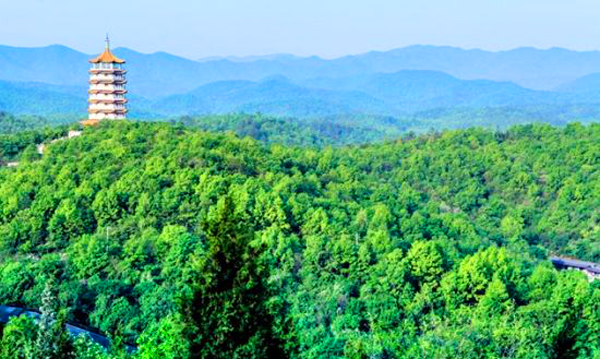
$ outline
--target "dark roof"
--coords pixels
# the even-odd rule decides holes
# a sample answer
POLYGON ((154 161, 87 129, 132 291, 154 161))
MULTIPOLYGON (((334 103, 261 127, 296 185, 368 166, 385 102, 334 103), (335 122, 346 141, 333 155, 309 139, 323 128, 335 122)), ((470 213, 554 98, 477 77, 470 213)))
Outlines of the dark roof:
POLYGON ((563 267, 575 268, 588 271, 589 272, 600 276, 600 264, 595 263, 591 262, 587 262, 574 259, 567 258, 561 257, 550 257, 550 261, 556 266, 563 267))
MULTIPOLYGON (((105 348, 108 348, 110 344, 110 340, 108 338, 93 330, 84 326, 71 323, 66 323, 65 326, 72 336, 76 337, 82 334, 88 335, 90 339, 105 348)), ((13 306, 8 306, 0 305, 0 323, 6 324, 11 317, 16 317, 22 315, 26 315, 35 319, 36 320, 40 317, 40 313, 36 311, 26 309, 13 306)), ((136 348, 127 344, 126 349, 130 352, 134 351, 136 348)))

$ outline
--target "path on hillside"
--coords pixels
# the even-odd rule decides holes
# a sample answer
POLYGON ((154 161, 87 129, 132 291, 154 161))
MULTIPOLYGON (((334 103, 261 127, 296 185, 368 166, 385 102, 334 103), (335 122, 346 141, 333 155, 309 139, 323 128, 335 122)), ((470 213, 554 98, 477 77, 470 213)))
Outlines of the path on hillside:
MULTIPOLYGON (((43 155, 46 149, 46 145, 54 143, 61 141, 70 139, 81 136, 82 135, 82 131, 78 131, 72 130, 68 132, 67 136, 65 136, 52 140, 48 143, 44 143, 38 144, 36 146, 36 150, 38 154, 43 155)), ((19 163, 18 161, 11 161, 13 162, 8 162, 3 165, 0 162, 0 167, 4 166, 7 167, 16 167, 20 164, 19 163)))

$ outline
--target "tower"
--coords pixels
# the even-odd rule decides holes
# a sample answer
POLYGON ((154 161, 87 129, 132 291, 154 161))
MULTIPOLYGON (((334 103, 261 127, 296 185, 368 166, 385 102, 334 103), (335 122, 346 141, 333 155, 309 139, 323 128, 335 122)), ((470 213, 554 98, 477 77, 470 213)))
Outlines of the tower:
POLYGON ((89 120, 94 121, 125 119, 127 111, 125 94, 127 93, 125 86, 127 82, 125 77, 126 71, 122 68, 125 61, 118 58, 111 53, 109 39, 107 35, 104 53, 89 61, 92 65, 90 70, 88 110, 89 120))

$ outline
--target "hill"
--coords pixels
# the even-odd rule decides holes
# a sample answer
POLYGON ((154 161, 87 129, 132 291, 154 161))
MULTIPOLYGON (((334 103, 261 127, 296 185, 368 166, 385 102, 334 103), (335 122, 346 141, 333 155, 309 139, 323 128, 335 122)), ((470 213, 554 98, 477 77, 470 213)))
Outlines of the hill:
POLYGON ((64 114, 78 114, 84 116, 87 110, 87 93, 85 88, 81 88, 68 86, 62 86, 39 83, 28 83, 0 81, 0 111, 10 112, 16 114, 41 115, 64 114))
POLYGON ((347 65, 359 63, 365 68, 370 69, 374 72, 395 72, 403 69, 422 70, 432 70, 444 72, 462 79, 482 79, 513 82, 527 88, 542 90, 550 90, 561 84, 585 75, 600 71, 600 52, 596 51, 581 52, 558 48, 543 49, 529 48, 519 48, 506 51, 493 52, 476 49, 469 50, 445 46, 426 46, 418 45, 382 52, 372 52, 355 56, 351 56, 337 60, 347 65))
MULTIPOLYGON (((114 339, 110 356, 129 357, 119 343, 138 342, 138 358, 336 358, 369 357, 414 358, 420 356, 474 358, 499 357, 510 352, 516 356, 594 358, 600 350, 597 332, 600 289, 578 271, 556 271, 546 259, 551 252, 599 262, 597 212, 599 202, 600 164, 597 154, 600 126, 573 124, 558 129, 547 125, 518 126, 501 133, 476 129, 427 134, 374 145, 320 149, 261 144, 255 140, 161 124, 113 122, 84 130, 83 136, 50 144, 41 158, 31 144, 19 153, 19 166, 0 169, 0 302, 43 309, 46 318, 68 319, 100 329, 114 339)), ((110 357, 105 351, 81 339, 74 344, 56 328, 49 332, 30 318, 20 318, 3 328, 0 348, 5 357, 14 358, 35 348, 37 334, 67 356, 95 353, 95 359, 110 357)), ((21 139, 38 141, 27 132, 21 139)))
POLYGON ((302 82, 306 86, 312 88, 320 88, 334 90, 361 91, 390 105, 407 112, 413 112, 436 108, 466 107, 475 108, 503 106, 515 106, 566 103, 574 100, 573 97, 551 92, 530 90, 509 82, 500 82, 484 80, 461 80, 442 72, 421 70, 404 70, 394 73, 380 73, 358 77, 336 78, 322 78, 312 79, 302 82))
MULTIPOLYGON (((498 52, 431 46, 412 46, 383 52, 372 52, 328 60, 316 57, 297 57, 289 55, 257 56, 242 59, 232 58, 217 58, 195 61, 161 52, 150 54, 144 54, 125 48, 116 49, 114 53, 128 60, 133 94, 152 98, 187 92, 199 86, 218 81, 241 80, 258 81, 271 76, 285 76, 295 82, 321 77, 350 77, 380 73, 392 73, 404 70, 428 70, 444 72, 461 79, 482 79, 505 82, 513 82, 523 87, 541 90, 551 90, 562 84, 590 74, 600 72, 600 51, 581 52, 555 48, 544 50, 524 48, 498 52)), ((0 80, 30 82, 34 81, 60 85, 83 86, 87 78, 87 60, 93 56, 61 46, 56 45, 42 48, 24 48, 0 46, 0 80)))
POLYGON ((268 144, 279 144, 291 146, 304 146, 313 147, 336 146, 352 144, 362 144, 381 141, 387 139, 397 138, 410 125, 393 121, 377 118, 364 119, 362 126, 355 123, 344 122, 333 119, 311 120, 300 120, 293 118, 277 118, 258 115, 215 115, 191 117, 185 116, 169 121, 182 124, 188 128, 200 129, 213 132, 233 132, 242 137, 248 136, 268 144))
POLYGON ((593 73, 561 85, 556 90, 561 92, 568 93, 578 96, 582 98, 588 98, 593 101, 600 101, 600 73, 593 73))
MULTIPOLYGON (((509 124, 532 122, 567 123, 573 121, 591 122, 598 119, 596 108, 600 100, 596 75, 587 75, 597 64, 595 52, 575 52, 559 49, 542 50, 526 49, 498 52, 426 46, 413 46, 385 52, 374 52, 331 60, 280 55, 239 58, 218 58, 195 61, 164 53, 144 54, 125 48, 115 49, 116 54, 128 60, 130 119, 156 119, 192 115, 239 113, 257 113, 286 118, 330 119, 337 123, 353 125, 366 118, 396 118, 403 129, 408 122, 416 124, 412 129, 419 131, 425 128, 460 128, 475 124, 502 129, 509 124), (533 87, 550 87, 550 74, 570 80, 552 91, 533 90, 519 85, 537 76, 547 84, 533 87), (467 113, 476 114, 472 119, 467 113)), ((85 115, 85 90, 87 78, 87 60, 90 56, 56 45, 43 48, 26 49, 0 46, 0 79, 7 78, 11 81, 0 81, 0 110, 20 115, 41 115, 47 117, 65 113, 68 117, 85 115)))
POLYGON ((183 95, 176 95, 165 98, 153 104, 152 109, 162 114, 189 114, 230 113, 239 112, 254 113, 258 112, 278 116, 305 117, 319 117, 344 114, 371 114, 388 115, 394 112, 394 108, 359 91, 334 91, 304 88, 293 84, 285 79, 268 79, 260 82, 240 81, 227 81, 208 84, 183 95))
POLYGON ((28 48, 4 46, 0 46, 0 80, 20 82, 39 82, 58 85, 75 86, 86 86, 87 82, 87 73, 89 56, 82 53, 64 46, 57 45, 35 48, 28 48))

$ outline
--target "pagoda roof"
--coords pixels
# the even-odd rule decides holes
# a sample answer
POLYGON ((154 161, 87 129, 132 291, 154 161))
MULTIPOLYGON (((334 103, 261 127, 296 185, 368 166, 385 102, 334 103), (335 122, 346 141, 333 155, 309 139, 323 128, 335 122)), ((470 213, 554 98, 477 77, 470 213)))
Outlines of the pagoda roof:
POLYGON ((114 56, 108 47, 102 54, 97 57, 90 60, 88 61, 91 63, 116 63, 121 64, 125 63, 125 61, 114 56))
POLYGON ((110 49, 110 45, 109 40, 107 35, 106 42, 105 50, 102 54, 88 61, 91 63, 116 63, 121 64, 125 63, 125 61, 121 59, 120 59, 113 55, 110 49))

